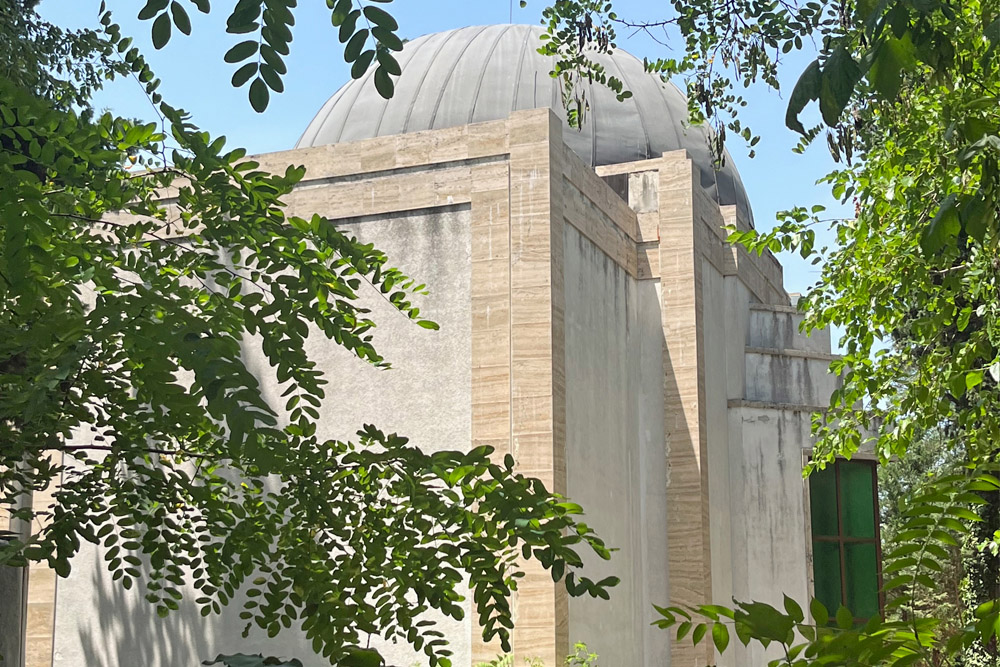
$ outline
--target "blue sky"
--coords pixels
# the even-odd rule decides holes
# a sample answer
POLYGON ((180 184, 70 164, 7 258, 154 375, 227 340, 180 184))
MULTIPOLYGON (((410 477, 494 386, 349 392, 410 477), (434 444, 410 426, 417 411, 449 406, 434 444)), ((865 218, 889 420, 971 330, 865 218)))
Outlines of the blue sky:
MULTIPOLYGON (((193 113, 194 122, 214 135, 226 135, 230 146, 243 146, 253 153, 291 149, 317 110, 350 76, 324 0, 301 0, 297 12, 285 94, 273 96, 268 110, 262 115, 251 110, 244 90, 232 89, 229 80, 235 67, 223 62, 223 53, 240 39, 224 32, 226 9, 234 3, 216 0, 212 15, 203 16, 188 5, 194 28, 191 37, 176 34, 162 51, 154 51, 149 40, 149 22, 139 22, 135 16, 143 3, 132 0, 107 0, 124 33, 134 37, 162 82, 161 91, 170 103, 193 113)), ((777 211, 800 205, 824 204, 832 215, 849 213, 831 198, 828 188, 814 183, 834 165, 822 141, 800 156, 791 152, 797 136, 784 127, 785 98, 762 88, 747 95, 749 102, 744 119, 762 138, 751 160, 742 144, 732 139, 729 147, 749 195, 758 228, 771 228, 777 211)), ((514 23, 538 23, 546 1, 530 0, 526 8, 520 8, 518 0, 397 0, 386 6, 400 23, 400 36, 409 38, 462 26, 509 22, 512 13, 514 23)), ((149 103, 136 82, 125 79, 115 82, 97 96, 96 107, 113 109, 117 114, 152 119, 149 103)), ((39 9, 48 20, 66 27, 96 26, 100 0, 44 0, 39 9)), ((675 57, 679 54, 644 35, 631 35, 619 29, 618 46, 641 58, 675 57)), ((787 290, 801 292, 818 279, 818 267, 782 253, 787 290)), ((614 0, 618 14, 636 19, 656 19, 670 4, 662 0, 614 0)), ((800 53, 788 62, 781 82, 786 96, 810 57, 800 53)))

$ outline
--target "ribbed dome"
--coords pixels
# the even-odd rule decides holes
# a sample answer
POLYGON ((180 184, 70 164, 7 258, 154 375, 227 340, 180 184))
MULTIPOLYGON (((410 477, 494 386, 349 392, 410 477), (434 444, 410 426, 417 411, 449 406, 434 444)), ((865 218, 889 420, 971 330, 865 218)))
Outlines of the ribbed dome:
MULTIPOLYGON (((542 28, 522 25, 496 25, 458 29, 424 36, 407 43, 397 57, 402 70, 392 100, 381 99, 372 81, 374 67, 363 78, 347 83, 329 99, 309 125, 295 147, 306 147, 504 119, 514 110, 550 107, 565 118, 558 81, 550 76, 554 60, 537 52, 542 28)), ((641 61, 618 48, 613 54, 594 54, 594 60, 604 66, 609 75, 617 76, 634 96, 620 103, 612 91, 599 84, 587 84, 586 97, 590 105, 581 131, 566 127, 562 136, 571 149, 592 166, 627 162, 655 157, 672 150, 686 149, 701 171, 702 186, 722 205, 736 204, 748 221, 753 217, 741 179, 729 158, 721 171, 714 170, 704 127, 683 127, 688 116, 686 98, 677 87, 645 72, 641 61)))

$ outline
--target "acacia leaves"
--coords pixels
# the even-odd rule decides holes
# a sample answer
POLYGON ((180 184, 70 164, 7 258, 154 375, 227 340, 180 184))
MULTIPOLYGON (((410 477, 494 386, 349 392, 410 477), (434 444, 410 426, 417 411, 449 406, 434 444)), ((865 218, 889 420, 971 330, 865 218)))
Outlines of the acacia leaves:
MULTIPOLYGON (((735 90, 759 81, 778 89, 777 67, 782 55, 803 47, 803 42, 818 30, 837 24, 837 13, 827 2, 772 3, 749 0, 689 0, 670 2, 669 15, 640 20, 633 17, 620 16, 606 0, 563 0, 552 3, 543 16, 548 29, 541 51, 558 56, 554 74, 563 78, 565 86, 585 79, 607 85, 622 99, 630 96, 620 80, 606 73, 586 55, 588 49, 614 49, 615 28, 649 32, 654 40, 661 43, 665 32, 681 53, 667 58, 650 57, 644 60, 645 69, 666 79, 682 76, 686 82, 692 122, 709 122, 715 131, 710 150, 719 161, 723 160, 725 136, 730 133, 743 138, 751 149, 759 139, 738 117, 747 100, 735 90)), ((564 101, 573 121, 575 107, 583 107, 575 94, 564 101)))
POLYGON ((259 114, 268 107, 271 91, 280 93, 284 91, 282 76, 288 72, 282 57, 289 55, 294 19, 293 12, 297 4, 297 0, 238 0, 227 20, 227 32, 236 35, 252 34, 253 38, 238 43, 227 51, 224 57, 227 63, 242 64, 233 75, 233 86, 240 87, 250 82, 248 94, 251 105, 259 114))
MULTIPOLYGON (((944 570, 952 556, 951 549, 959 546, 971 533, 973 525, 982 521, 977 510, 988 503, 981 494, 996 494, 1000 489, 1000 480, 994 474, 996 466, 984 466, 980 469, 963 470, 958 473, 943 472, 935 475, 913 490, 910 496, 902 500, 898 509, 899 522, 895 529, 896 547, 884 555, 883 578, 883 592, 887 594, 886 613, 895 613, 907 617, 920 612, 917 603, 920 593, 933 592, 937 586, 936 574, 944 570)), ((988 644, 989 635, 983 636, 980 632, 979 640, 988 644)))
MULTIPOLYGON (((173 25, 184 35, 191 35, 191 21, 184 6, 177 0, 147 0, 138 14, 138 18, 142 20, 152 20, 151 35, 154 48, 161 49, 169 42, 173 25)), ((207 13, 210 8, 206 0, 201 2, 193 3, 202 13, 207 13)), ((101 14, 106 10, 102 5, 101 14)))
POLYGON ((399 27, 395 19, 385 10, 371 3, 361 9, 355 7, 353 0, 330 0, 332 25, 339 28, 339 40, 345 44, 344 55, 345 61, 352 64, 351 75, 357 80, 366 74, 374 61, 376 66, 373 76, 376 88, 381 96, 387 99, 393 95, 395 85, 391 77, 400 75, 401 70, 392 53, 402 50, 403 43, 396 33, 399 27), (369 27, 359 27, 362 22, 369 27))
POLYGON ((560 80, 563 105, 567 112, 567 119, 570 126, 579 128, 586 120, 586 111, 589 107, 584 82, 604 84, 615 93, 618 100, 622 101, 632 96, 618 77, 608 73, 604 67, 590 57, 589 52, 607 53, 616 48, 614 30, 609 12, 612 5, 604 0, 559 0, 543 11, 543 22, 545 29, 538 51, 544 55, 553 56, 553 67, 552 76, 560 80))
POLYGON ((900 664, 994 654, 999 626, 995 588, 978 590, 976 602, 963 612, 945 617, 929 614, 919 605, 940 587, 939 574, 958 545, 969 540, 989 497, 996 498, 1000 481, 995 476, 1000 426, 1000 358, 1000 287, 997 148, 999 73, 994 44, 984 39, 980 28, 991 19, 976 6, 958 12, 929 1, 919 6, 880 4, 860 27, 842 38, 842 44, 857 38, 858 63, 871 65, 850 101, 855 147, 864 160, 827 177, 835 196, 856 206, 854 219, 829 221, 838 247, 817 253, 812 246, 817 217, 800 208, 769 232, 741 232, 732 238, 759 251, 764 248, 793 250, 824 264, 820 280, 799 303, 806 313, 805 327, 843 326, 843 359, 833 362, 830 370, 843 378, 843 386, 833 393, 829 412, 813 418, 819 456, 849 455, 867 445, 884 457, 909 457, 911 444, 930 432, 942 432, 966 469, 961 475, 939 475, 906 497, 899 510, 902 525, 883 569, 888 615, 892 620, 845 631, 813 655, 872 664, 900 664))
MULTIPOLYGON (((253 109, 261 114, 269 105, 271 94, 284 92, 284 77, 287 73, 286 57, 290 55, 297 0, 237 0, 227 19, 227 34, 249 36, 228 49, 224 57, 225 62, 238 66, 232 77, 232 85, 237 88, 248 86, 248 98, 253 109)), ((377 5, 346 0, 327 0, 332 22, 344 47, 344 56, 354 78, 362 78, 374 63, 373 82, 380 95, 387 99, 393 95, 395 78, 402 70, 393 54, 402 50, 403 40, 398 36, 399 24, 387 11, 377 5)), ((148 0, 137 16, 142 20, 152 20, 151 30, 154 47, 160 50, 170 41, 173 26, 186 36, 192 32, 190 19, 179 0, 148 0)), ((191 0, 201 12, 211 12, 209 0, 191 0)), ((372 3, 386 3, 392 0, 372 0, 372 3)))

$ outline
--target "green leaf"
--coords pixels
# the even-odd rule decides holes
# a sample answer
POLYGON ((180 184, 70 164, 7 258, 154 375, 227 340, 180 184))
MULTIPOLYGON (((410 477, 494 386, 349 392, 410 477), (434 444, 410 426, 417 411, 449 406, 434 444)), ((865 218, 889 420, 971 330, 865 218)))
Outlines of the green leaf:
POLYGON ((810 101, 819 99, 821 84, 821 71, 819 61, 815 59, 801 74, 790 96, 786 112, 785 123, 788 128, 805 135, 805 129, 798 119, 799 114, 803 111, 810 101))
POLYGON ((737 620, 749 624, 753 630, 756 637, 784 643, 787 641, 795 623, 789 618, 770 605, 753 601, 752 603, 739 603, 740 611, 737 615, 737 620))
POLYGON ((835 49, 823 66, 819 96, 820 108, 824 121, 830 126, 836 125, 850 100, 862 73, 852 56, 844 47, 840 46, 835 49))
POLYGON ((259 25, 256 20, 261 16, 263 0, 239 0, 227 20, 227 32, 235 34, 242 34, 256 30, 259 25))
POLYGON ((340 42, 344 43, 348 42, 355 33, 357 22, 361 15, 361 10, 355 9, 351 11, 341 20, 338 35, 340 42))
POLYGON ((935 254, 956 238, 961 230, 961 222, 956 206, 956 194, 950 194, 942 202, 935 216, 929 225, 925 228, 920 241, 921 248, 927 256, 935 254))
POLYGON ((58 576, 63 578, 68 577, 71 571, 71 564, 66 558, 57 558, 53 564, 53 569, 58 576))
POLYGON ((916 51, 908 31, 903 37, 898 39, 890 34, 885 34, 875 49, 875 54, 868 73, 869 81, 885 100, 894 100, 898 94, 903 70, 908 70, 914 67, 916 63, 916 51))
POLYGON ((374 81, 376 89, 384 99, 391 99, 394 92, 394 83, 386 70, 382 67, 378 67, 375 72, 374 81))
POLYGON ((713 619, 724 618, 735 619, 735 612, 730 608, 719 605, 704 605, 699 607, 699 610, 703 613, 713 618, 713 619))
POLYGON ((238 69, 234 74, 231 82, 234 87, 240 87, 250 80, 258 71, 258 66, 256 62, 252 62, 244 65, 238 69))
POLYGON ((378 42, 391 51, 401 51, 403 48, 403 44, 399 37, 394 33, 382 27, 374 27, 372 30, 372 35, 378 42))
POLYGON ((354 62, 351 69, 351 75, 353 79, 360 79, 366 73, 374 58, 376 52, 372 49, 369 49, 360 54, 360 56, 354 62))
POLYGON ((183 7, 177 0, 173 0, 170 5, 171 13, 173 17, 174 24, 184 35, 191 35, 191 27, 190 18, 183 7))
POLYGON ((966 389, 971 390, 981 384, 985 373, 979 369, 966 372, 965 381, 966 389))
POLYGON ((712 635, 713 641, 717 650, 720 654, 724 652, 728 646, 730 640, 729 631, 723 622, 716 622, 712 628, 712 635))
POLYGON ((804 614, 800 605, 793 599, 786 594, 784 596, 784 607, 787 614, 797 623, 804 621, 804 614))
POLYGON ((707 630, 707 625, 704 623, 698 623, 694 628, 692 635, 692 643, 697 646, 706 634, 707 630))
POLYGON ((840 629, 847 630, 853 626, 854 620, 853 614, 851 612, 846 606, 841 605, 836 614, 836 619, 837 625, 840 629))
POLYGON ((153 45, 155 49, 162 49, 169 41, 171 34, 171 22, 168 14, 164 12, 157 17, 152 26, 151 32, 153 45))
POLYGON ((384 661, 377 650, 368 648, 353 647, 349 647, 346 652, 346 657, 340 661, 339 665, 343 667, 383 667, 384 661))
POLYGON ((251 84, 249 91, 249 98, 251 105, 256 112, 261 113, 266 110, 269 102, 269 92, 267 86, 262 78, 256 78, 251 84))
MULTIPOLYGON (((224 56, 225 62, 233 64, 244 60, 257 53, 258 45, 258 40, 246 40, 235 45, 228 50, 224 56)), ((238 86, 243 84, 233 84, 238 86)))
POLYGON ((279 75, 275 72, 273 68, 265 63, 260 66, 259 72, 262 78, 270 89, 278 93, 282 93, 284 90, 283 83, 279 75))
POLYGON ((260 48, 260 53, 265 63, 272 67, 278 75, 283 75, 287 73, 287 67, 279 54, 270 46, 266 44, 262 44, 260 48))
POLYGON ((397 76, 401 75, 401 69, 395 58, 387 51, 382 50, 377 52, 376 58, 383 69, 391 76, 397 76))
POLYGON ((169 0, 148 0, 138 14, 138 18, 141 20, 147 20, 152 18, 161 12, 168 6, 169 0))
POLYGON ((750 641, 753 639, 753 633, 750 625, 741 621, 737 621, 734 627, 736 634, 740 641, 744 646, 748 646, 750 641))
POLYGON ((392 31, 398 30, 399 26, 395 19, 386 11, 378 7, 369 5, 364 8, 364 14, 367 19, 376 25, 387 30, 392 31))
POLYGON ((979 194, 962 205, 960 215, 962 227, 970 237, 981 243, 986 239, 987 234, 995 231, 996 223, 994 208, 979 194))
POLYGON ((345 61, 349 63, 353 63, 360 57, 362 49, 368 38, 370 32, 366 29, 362 29, 353 35, 345 47, 344 52, 345 61))
POLYGON ((352 10, 353 6, 352 0, 336 0, 336 1, 332 8, 331 17, 332 26, 337 27, 342 25, 342 24, 352 12, 358 10, 352 10))

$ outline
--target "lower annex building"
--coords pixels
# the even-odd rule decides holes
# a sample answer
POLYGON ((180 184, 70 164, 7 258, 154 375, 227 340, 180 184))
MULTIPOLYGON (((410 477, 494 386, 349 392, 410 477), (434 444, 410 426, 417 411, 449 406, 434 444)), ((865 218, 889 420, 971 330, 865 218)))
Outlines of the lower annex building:
MULTIPOLYGON (((588 574, 622 578, 609 601, 569 597, 545 572, 532 568, 516 596, 515 654, 556 666, 578 640, 587 643, 603 667, 758 666, 763 657, 736 644, 720 659, 704 642, 696 649, 651 626, 655 605, 758 600, 780 605, 784 593, 804 604, 814 595, 833 608, 844 602, 860 617, 878 613, 878 533, 873 468, 864 462, 841 462, 806 483, 800 472, 810 453, 810 414, 824 407, 836 385, 828 331, 804 337, 778 261, 768 253, 758 257, 726 243, 725 225, 753 226, 751 205, 732 162, 715 171, 702 128, 686 127, 687 105, 681 91, 644 72, 641 61, 622 51, 596 58, 634 94, 623 103, 599 85, 585 87, 589 108, 581 131, 564 124, 560 89, 548 59, 536 52, 540 28, 501 24, 433 34, 405 44, 394 99, 381 100, 368 76, 341 87, 318 113, 292 151, 256 156, 264 169, 304 164, 308 174, 287 202, 294 215, 318 212, 385 251, 396 265, 432 289, 421 309, 442 326, 438 333, 412 326, 372 295, 377 345, 397 370, 379 374, 340 349, 317 342, 314 359, 332 376, 352 374, 376 390, 338 396, 323 418, 330 437, 350 437, 363 422, 401 433, 426 449, 489 445, 514 456, 520 469, 585 507, 588 522, 617 552, 610 562, 594 562, 588 574)), ((262 633, 242 640, 238 601, 222 617, 202 618, 193 604, 163 620, 141 598, 109 581, 99 549, 86 544, 67 580, 40 566, 29 573, 28 667, 192 667, 220 652, 262 652, 322 664, 294 628, 269 641, 262 633)), ((442 624, 460 667, 495 658, 497 647, 483 644, 471 612, 463 623, 442 624)), ((423 664, 406 646, 384 647, 391 665, 423 664)))

